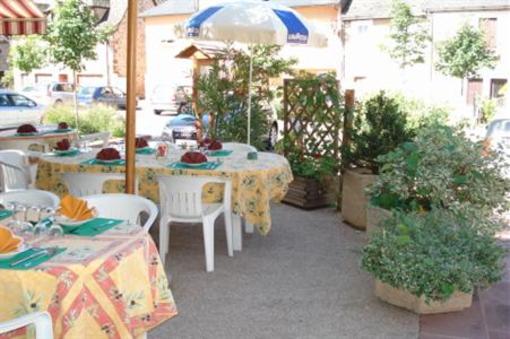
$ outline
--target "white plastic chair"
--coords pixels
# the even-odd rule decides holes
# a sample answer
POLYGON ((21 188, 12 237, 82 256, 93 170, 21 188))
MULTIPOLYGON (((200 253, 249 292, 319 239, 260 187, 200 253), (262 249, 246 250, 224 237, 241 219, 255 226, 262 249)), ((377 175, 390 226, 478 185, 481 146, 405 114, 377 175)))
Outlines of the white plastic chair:
MULTIPOLYGON (((67 187, 70 194, 79 197, 101 194, 103 193, 103 187, 105 182, 110 180, 125 181, 125 174, 121 173, 63 173, 62 178, 67 187)), ((139 186, 136 183, 135 187, 139 186)))
POLYGON ((111 138, 111 133, 109 132, 97 132, 99 133, 94 133, 80 136, 76 143, 78 147, 83 148, 88 146, 91 142, 98 141, 102 141, 102 145, 99 147, 103 148, 108 147, 110 138, 111 138))
POLYGON ((0 334, 10 332, 33 324, 35 327, 35 339, 53 339, 53 333, 51 316, 46 312, 38 312, 24 315, 18 318, 0 323, 0 334))
POLYGON ((17 150, 0 150, 0 171, 2 187, 2 191, 5 192, 13 190, 28 189, 31 182, 31 178, 28 161, 24 152, 17 150))
POLYGON ((217 177, 209 176, 159 176, 160 202, 161 209, 160 228, 160 255, 164 265, 167 252, 168 254, 170 226, 171 222, 190 223, 196 223, 201 222, 203 225, 203 234, 206 263, 206 271, 210 272, 214 271, 214 222, 221 213, 224 212, 228 255, 233 257, 232 236, 231 201, 232 188, 231 190, 231 181, 217 177), (202 203, 202 192, 204 185, 209 183, 220 183, 225 184, 223 200, 221 203, 202 203))
POLYGON ((114 193, 112 194, 102 194, 87 196, 83 198, 88 202, 89 206, 94 207, 100 217, 112 218, 126 220, 133 224, 136 224, 142 226, 144 231, 148 232, 150 228, 154 223, 158 214, 158 208, 153 202, 143 197, 135 195, 119 193, 114 193), (141 225, 140 216, 142 213, 146 213, 148 217, 143 226, 141 225))
POLYGON ((241 143, 231 142, 226 142, 222 144, 224 150, 231 150, 235 152, 256 152, 257 150, 256 148, 250 145, 241 143))
POLYGON ((4 205, 9 202, 16 202, 24 204, 33 206, 38 205, 57 208, 60 203, 60 199, 58 196, 51 192, 33 189, 27 190, 19 190, 0 193, 0 204, 4 205))

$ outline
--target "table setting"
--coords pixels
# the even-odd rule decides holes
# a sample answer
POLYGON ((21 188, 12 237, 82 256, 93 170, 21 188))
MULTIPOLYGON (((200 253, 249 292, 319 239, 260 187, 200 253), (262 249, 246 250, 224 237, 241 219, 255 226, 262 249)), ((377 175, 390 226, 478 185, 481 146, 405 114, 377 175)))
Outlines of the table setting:
MULTIPOLYGON (((90 208, 85 200, 71 196, 65 196, 58 207, 53 209, 40 206, 30 206, 7 202, 0 211, 0 300, 0 322, 32 311, 47 311, 52 315, 54 332, 58 338, 86 338, 137 337, 177 314, 175 305, 157 249, 151 238, 139 225, 135 225, 126 220, 103 218, 90 208)), ((8 336, 23 336, 26 330, 20 330, 8 336)))
MULTIPOLYGON (((138 194, 155 202, 159 203, 159 189, 157 176, 162 175, 188 175, 192 176, 209 175, 232 179, 232 192, 233 211, 255 226, 265 236, 271 230, 270 201, 279 201, 285 196, 289 184, 293 179, 291 170, 287 160, 282 155, 266 152, 242 152, 223 149, 221 141, 213 140, 201 144, 194 148, 180 149, 163 142, 156 143, 152 148, 148 143, 137 140, 137 148, 144 149, 151 148, 153 151, 136 154, 136 172, 138 184, 138 194)), ((118 145, 98 151, 84 151, 72 156, 59 157, 44 155, 40 158, 36 180, 36 188, 51 191, 60 196, 66 195, 68 191, 61 177, 62 173, 70 172, 105 173, 124 173, 124 145, 118 145)), ((221 200, 223 193, 222 185, 212 184, 205 187, 203 193, 204 202, 213 202, 221 200)), ((124 192, 124 183, 119 181, 110 181, 105 184, 104 189, 106 193, 124 192)))
POLYGON ((78 139, 78 135, 76 130, 71 128, 67 122, 61 122, 56 125, 40 125, 36 126, 31 124, 22 124, 15 130, 10 130, 0 131, 0 149, 17 149, 27 151, 31 150, 44 151, 52 149, 56 146, 56 143, 65 138, 72 142, 73 141, 78 139))

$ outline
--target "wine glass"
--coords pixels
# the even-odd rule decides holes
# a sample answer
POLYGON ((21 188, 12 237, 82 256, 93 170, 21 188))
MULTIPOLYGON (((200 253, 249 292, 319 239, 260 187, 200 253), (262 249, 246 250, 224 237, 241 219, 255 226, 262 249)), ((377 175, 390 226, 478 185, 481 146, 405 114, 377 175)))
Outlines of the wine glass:
POLYGON ((63 229, 60 225, 56 223, 52 223, 49 229, 48 230, 48 235, 54 237, 62 236, 64 233, 63 229))

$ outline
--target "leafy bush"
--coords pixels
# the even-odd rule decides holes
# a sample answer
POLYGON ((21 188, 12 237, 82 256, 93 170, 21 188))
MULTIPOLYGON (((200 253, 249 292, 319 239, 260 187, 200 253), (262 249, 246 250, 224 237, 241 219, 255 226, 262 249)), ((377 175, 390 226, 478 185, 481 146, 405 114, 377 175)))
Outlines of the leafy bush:
POLYGON ((447 124, 451 109, 449 107, 433 104, 428 104, 420 100, 407 97, 401 94, 397 94, 393 96, 398 103, 402 110, 408 114, 408 121, 410 128, 415 130, 432 124, 447 124))
POLYGON ((476 219, 482 225, 490 229, 497 226, 497 220, 492 218, 494 212, 501 212, 509 208, 508 193, 510 189, 510 181, 503 174, 507 164, 501 154, 484 151, 482 143, 469 140, 460 129, 438 124, 422 127, 412 142, 406 142, 393 151, 378 158, 381 168, 378 178, 370 189, 370 196, 374 204, 387 209, 399 209, 407 211, 428 211, 435 207, 466 213, 476 219))
POLYGON ((416 296, 425 296, 426 301, 435 300, 445 300, 456 291, 468 293, 472 292, 475 286, 490 284, 496 282, 501 278, 502 270, 502 260, 504 252, 490 235, 478 234, 476 226, 472 220, 458 217, 444 210, 435 209, 428 213, 396 214, 385 222, 383 228, 374 234, 370 242, 363 250, 362 267, 383 282, 397 288, 406 290, 416 296))
POLYGON ((481 114, 480 121, 482 123, 487 123, 493 119, 496 113, 497 107, 497 100, 495 99, 491 99, 485 98, 487 99, 482 100, 480 110, 481 114))
MULTIPOLYGON (((115 109, 104 105, 95 105, 88 108, 80 110, 79 115, 79 125, 78 132, 81 134, 87 134, 107 131, 112 132, 112 135, 116 137, 123 137, 125 134, 125 123, 124 119, 118 118, 115 109)), ((50 124, 56 124, 63 121, 67 122, 72 128, 76 128, 76 123, 74 109, 72 106, 62 105, 56 105, 49 108, 45 113, 44 118, 44 122, 50 124)))
POLYGON ((353 124, 352 141, 349 148, 344 151, 344 156, 348 157, 350 163, 359 167, 369 168, 376 175, 379 171, 379 165, 375 158, 391 151, 402 143, 410 140, 414 135, 414 130, 410 128, 408 121, 408 116, 396 99, 387 95, 383 90, 376 95, 368 99, 356 108, 353 124))

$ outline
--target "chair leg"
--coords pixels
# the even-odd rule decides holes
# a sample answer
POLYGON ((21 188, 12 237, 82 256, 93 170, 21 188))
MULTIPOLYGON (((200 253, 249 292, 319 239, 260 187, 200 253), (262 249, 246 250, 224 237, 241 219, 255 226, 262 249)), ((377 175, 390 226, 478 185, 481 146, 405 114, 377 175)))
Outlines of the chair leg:
POLYGON ((232 257, 233 255, 233 249, 232 238, 233 234, 232 225, 232 214, 230 210, 226 210, 224 213, 225 223, 225 227, 227 244, 227 248, 228 256, 232 257))
POLYGON ((250 234, 254 233, 254 225, 246 221, 245 222, 245 232, 250 234))
POLYGON ((159 229, 159 249, 161 260, 164 268, 165 264, 166 258, 166 256, 168 252, 169 242, 169 235, 170 221, 167 222, 163 220, 160 220, 159 229))
POLYGON ((242 249, 242 229, 241 218, 238 214, 232 213, 232 220, 233 240, 233 249, 237 251, 241 251, 242 249))
POLYGON ((203 232, 204 244, 206 264, 206 272, 210 272, 214 271, 214 219, 210 218, 203 218, 203 232))

